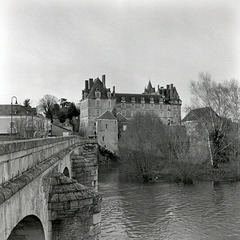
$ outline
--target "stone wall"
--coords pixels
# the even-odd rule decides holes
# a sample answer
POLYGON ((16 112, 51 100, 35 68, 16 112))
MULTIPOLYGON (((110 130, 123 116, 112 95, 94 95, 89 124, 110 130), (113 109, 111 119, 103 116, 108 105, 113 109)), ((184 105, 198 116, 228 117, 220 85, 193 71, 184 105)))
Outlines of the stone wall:
POLYGON ((98 173, 97 146, 96 144, 90 144, 79 147, 79 151, 78 153, 74 153, 71 155, 72 167, 72 178, 83 184, 88 187, 90 187, 95 190, 97 190, 98 180, 98 173))
POLYGON ((51 211, 52 231, 52 240, 65 240, 69 239, 80 240, 95 240, 100 239, 101 227, 101 212, 101 204, 102 198, 98 193, 91 191, 86 187, 82 185, 75 180, 69 178, 60 173, 55 173, 51 176, 50 185, 49 210, 51 211))

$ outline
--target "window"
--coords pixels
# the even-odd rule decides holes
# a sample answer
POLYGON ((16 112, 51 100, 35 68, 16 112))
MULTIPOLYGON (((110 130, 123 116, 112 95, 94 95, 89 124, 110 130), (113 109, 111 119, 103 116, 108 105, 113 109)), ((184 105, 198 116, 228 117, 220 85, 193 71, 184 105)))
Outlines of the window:
POLYGON ((123 125, 123 131, 126 131, 127 129, 127 125, 123 125))
POLYGON ((123 116, 126 116, 126 110, 122 110, 121 113, 123 116))
POLYGON ((125 97, 121 97, 121 102, 125 102, 125 97))
POLYGON ((133 117, 136 113, 136 111, 131 111, 131 117, 133 117))
POLYGON ((141 103, 145 103, 145 101, 144 97, 141 97, 141 103))
POLYGON ((96 89, 95 93, 95 97, 98 98, 102 97, 101 96, 101 91, 100 93, 99 89, 96 89))
POLYGON ((100 101, 99 99, 96 99, 95 104, 96 107, 100 107, 101 102, 100 101))
POLYGON ((106 130, 108 128, 108 124, 106 124, 106 130))
POLYGON ((135 97, 131 97, 131 102, 134 103, 135 103, 135 97))
POLYGON ((104 136, 102 136, 102 141, 104 141, 104 136))
POLYGON ((126 103, 121 103, 121 108, 126 108, 126 103))
POLYGON ((150 103, 153 104, 154 102, 154 98, 151 97, 150 99, 150 103))
POLYGON ((159 106, 159 109, 163 109, 163 105, 161 103, 159 106))
POLYGON ((100 114, 100 109, 96 109, 96 116, 98 117, 100 114))

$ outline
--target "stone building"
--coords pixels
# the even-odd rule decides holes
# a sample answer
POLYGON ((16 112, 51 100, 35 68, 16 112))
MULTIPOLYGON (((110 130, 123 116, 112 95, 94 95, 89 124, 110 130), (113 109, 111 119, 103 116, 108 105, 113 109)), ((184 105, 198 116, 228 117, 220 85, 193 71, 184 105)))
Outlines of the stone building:
POLYGON ((42 116, 37 114, 36 108, 26 107, 20 105, 0 104, 0 137, 7 136, 11 136, 11 132, 14 137, 25 138, 40 137, 47 136, 48 132, 50 129, 50 121, 42 116))
POLYGON ((119 112, 128 119, 130 119, 138 112, 146 113, 149 112, 156 114, 165 124, 172 125, 180 125, 181 117, 181 105, 182 103, 177 92, 176 88, 172 84, 167 86, 166 88, 158 86, 157 91, 152 86, 150 80, 147 87, 142 94, 122 93, 115 93, 116 103, 116 111, 119 112))
POLYGON ((90 78, 90 79, 85 81, 85 88, 82 92, 82 99, 80 103, 80 122, 79 131, 88 136, 95 136, 96 134, 96 119, 103 113, 108 110, 110 110, 110 111, 114 108, 116 100, 115 101, 114 93, 114 89, 112 93, 109 87, 107 89, 105 79, 105 75, 102 76, 102 81, 98 78, 94 80, 90 78))
POLYGON ((129 120, 138 112, 146 113, 149 112, 155 113, 165 124, 172 125, 180 125, 181 115, 181 106, 182 102, 180 99, 177 91, 173 84, 167 85, 166 88, 158 86, 155 90, 150 81, 142 94, 124 93, 115 93, 115 85, 112 91, 106 87, 106 82, 105 75, 102 76, 102 82, 98 77, 94 80, 91 78, 85 81, 85 87, 82 93, 82 99, 80 103, 80 124, 79 131, 88 136, 96 136, 96 119, 107 110, 111 112, 114 109, 129 120))
POLYGON ((100 146, 107 149, 112 152, 115 153, 118 151, 118 123, 117 119, 111 112, 107 110, 102 115, 97 118, 96 123, 96 132, 99 146, 100 146))

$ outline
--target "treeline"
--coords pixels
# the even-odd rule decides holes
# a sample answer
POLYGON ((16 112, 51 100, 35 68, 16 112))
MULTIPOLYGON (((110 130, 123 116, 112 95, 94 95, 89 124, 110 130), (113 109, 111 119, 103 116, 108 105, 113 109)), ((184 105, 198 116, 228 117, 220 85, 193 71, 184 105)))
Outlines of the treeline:
POLYGON ((69 123, 74 126, 74 131, 78 131, 78 124, 74 124, 72 120, 74 116, 75 117, 79 116, 80 112, 79 108, 76 107, 75 103, 71 102, 68 102, 66 98, 62 98, 59 100, 54 96, 47 94, 41 99, 37 107, 38 112, 39 112, 43 113, 45 117, 49 119, 50 119, 52 123, 55 117, 56 118, 62 123, 63 123, 68 119, 69 119, 69 123))

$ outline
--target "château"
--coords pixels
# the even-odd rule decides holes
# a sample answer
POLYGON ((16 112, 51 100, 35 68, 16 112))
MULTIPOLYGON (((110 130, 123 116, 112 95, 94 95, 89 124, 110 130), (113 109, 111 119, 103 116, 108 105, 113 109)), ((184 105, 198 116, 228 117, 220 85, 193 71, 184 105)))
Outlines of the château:
POLYGON ((162 120, 164 124, 171 125, 180 125, 181 117, 181 108, 182 102, 176 89, 172 84, 166 86, 166 88, 158 86, 155 90, 150 80, 142 93, 138 94, 132 93, 117 93, 114 85, 112 90, 106 86, 106 78, 104 74, 101 81, 100 78, 85 80, 85 87, 82 91, 82 99, 80 102, 80 131, 85 133, 88 136, 92 136, 96 135, 96 119, 106 111, 115 111, 130 120, 138 112, 146 113, 151 112, 155 114, 162 120))

